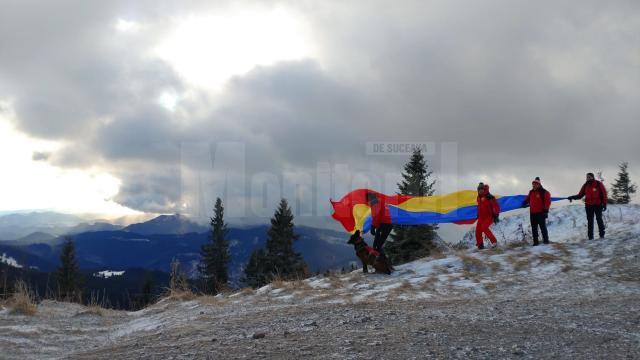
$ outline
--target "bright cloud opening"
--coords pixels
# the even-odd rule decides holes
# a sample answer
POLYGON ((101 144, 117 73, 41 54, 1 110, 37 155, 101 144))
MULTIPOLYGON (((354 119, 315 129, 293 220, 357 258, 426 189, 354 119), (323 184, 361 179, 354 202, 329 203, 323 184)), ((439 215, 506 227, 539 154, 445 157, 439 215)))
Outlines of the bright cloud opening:
MULTIPOLYGON (((0 162, 4 170, 0 182, 0 210, 31 210, 35 209, 50 210, 73 213, 91 213, 118 216, 140 213, 122 206, 111 200, 119 191, 120 180, 111 175, 100 170, 73 170, 57 168, 43 161, 34 158, 34 153, 47 154, 60 148, 60 143, 32 139, 15 129, 9 120, 12 115, 10 111, 0 112, 0 162)), ((10 109, 10 103, 5 101, 1 104, 4 109, 10 109)))
POLYGON ((311 56, 312 50, 307 34, 308 32, 303 21, 292 13, 282 9, 264 11, 242 9, 207 15, 197 15, 175 19, 175 28, 156 50, 157 55, 169 63, 188 81, 196 85, 213 90, 219 90, 230 77, 246 73, 258 65, 269 65, 279 61, 300 59, 311 56))

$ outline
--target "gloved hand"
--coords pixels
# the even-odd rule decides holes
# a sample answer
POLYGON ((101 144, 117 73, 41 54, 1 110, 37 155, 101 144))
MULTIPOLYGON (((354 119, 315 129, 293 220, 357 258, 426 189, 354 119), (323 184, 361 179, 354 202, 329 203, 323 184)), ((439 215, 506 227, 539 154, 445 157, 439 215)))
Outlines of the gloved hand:
POLYGON ((605 203, 603 206, 602 204, 602 210, 603 212, 607 210, 607 207, 605 203))
POLYGON ((549 210, 545 210, 543 211, 544 215, 544 219, 547 219, 548 218, 548 214, 549 210))
POLYGON ((371 235, 375 236, 376 232, 376 231, 375 227, 371 226, 370 231, 371 235))
POLYGON ((569 200, 571 202, 575 199, 574 196, 570 196, 566 198, 568 199, 566 200, 569 200))
POLYGON ((500 219, 499 220, 499 215, 495 215, 493 219, 495 224, 499 223, 500 219))
POLYGON ((528 205, 529 204, 525 201, 524 200, 521 206, 522 208, 526 208, 528 205))

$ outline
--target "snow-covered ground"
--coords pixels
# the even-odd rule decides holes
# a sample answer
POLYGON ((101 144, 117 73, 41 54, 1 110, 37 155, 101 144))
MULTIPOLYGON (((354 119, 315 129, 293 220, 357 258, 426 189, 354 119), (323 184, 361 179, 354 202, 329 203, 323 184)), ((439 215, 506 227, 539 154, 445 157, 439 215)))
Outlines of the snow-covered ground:
POLYGON ((100 271, 93 274, 94 277, 109 278, 113 276, 120 276, 124 275, 125 271, 103 270, 104 271, 100 271))
POLYGON ((185 301, 164 300, 139 312, 104 311, 99 315, 79 305, 43 302, 34 317, 11 315, 7 308, 0 311, 0 357, 71 358, 155 357, 194 358, 204 357, 223 358, 391 358, 457 357, 461 358, 563 357, 599 358, 640 358, 640 205, 610 206, 605 217, 608 225, 606 239, 587 241, 584 206, 575 205, 554 209, 550 214, 549 227, 552 244, 531 247, 528 214, 506 217, 493 229, 501 241, 498 249, 477 251, 470 236, 440 255, 396 267, 393 275, 364 274, 359 270, 341 275, 321 276, 293 282, 277 282, 259 289, 185 301))
POLYGON ((7 255, 6 253, 2 253, 1 255, 0 253, 0 263, 2 263, 18 268, 22 268, 22 265, 19 264, 16 259, 7 255))

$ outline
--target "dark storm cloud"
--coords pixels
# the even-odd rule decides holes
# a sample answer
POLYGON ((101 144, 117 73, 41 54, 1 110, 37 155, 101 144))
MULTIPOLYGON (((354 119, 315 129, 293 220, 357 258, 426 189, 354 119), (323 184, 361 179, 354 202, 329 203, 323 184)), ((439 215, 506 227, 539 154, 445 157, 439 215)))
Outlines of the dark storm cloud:
MULTIPOLYGON (((399 170, 405 157, 365 156, 366 141, 450 141, 458 143, 459 178, 463 187, 483 176, 502 184, 504 192, 522 191, 532 176, 541 176, 561 191, 573 191, 586 170, 607 170, 611 178, 617 161, 637 161, 640 145, 635 138, 640 131, 640 49, 636 38, 640 30, 640 3, 633 1, 608 2, 584 1, 533 2, 493 1, 476 2, 422 1, 397 3, 378 1, 279 3, 297 10, 311 26, 317 57, 256 68, 229 81, 221 94, 213 97, 186 85, 169 65, 147 55, 150 48, 165 34, 167 19, 177 12, 205 11, 208 2, 188 3, 156 2, 133 6, 126 3, 80 2, 71 4, 12 2, 0 12, 0 96, 13 97, 19 129, 37 137, 63 139, 68 145, 50 156, 49 161, 62 167, 103 167, 123 181, 117 202, 146 211, 177 211, 181 205, 181 143, 211 144, 234 140, 246 145, 246 172, 296 170, 313 171, 318 162, 340 163, 375 172, 399 170), (124 39, 112 30, 116 19, 123 16, 146 22, 147 32, 124 39), (158 105, 157 98, 164 92, 190 93, 173 112, 158 105)), ((211 162, 189 163, 190 171, 213 172, 211 162)))

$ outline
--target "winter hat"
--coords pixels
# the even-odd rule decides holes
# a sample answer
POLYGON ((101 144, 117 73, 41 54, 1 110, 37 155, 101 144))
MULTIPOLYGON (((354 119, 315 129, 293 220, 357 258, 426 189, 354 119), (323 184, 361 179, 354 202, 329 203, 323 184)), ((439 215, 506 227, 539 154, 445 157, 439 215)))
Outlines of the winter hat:
POLYGON ((539 177, 536 177, 532 182, 532 184, 536 184, 537 183, 539 185, 541 185, 541 182, 539 177))
POLYGON ((590 172, 586 174, 588 175, 586 176, 594 177, 595 178, 594 174, 590 172))
POLYGON ((477 190, 483 190, 485 186, 485 184, 481 182, 478 184, 477 190))

